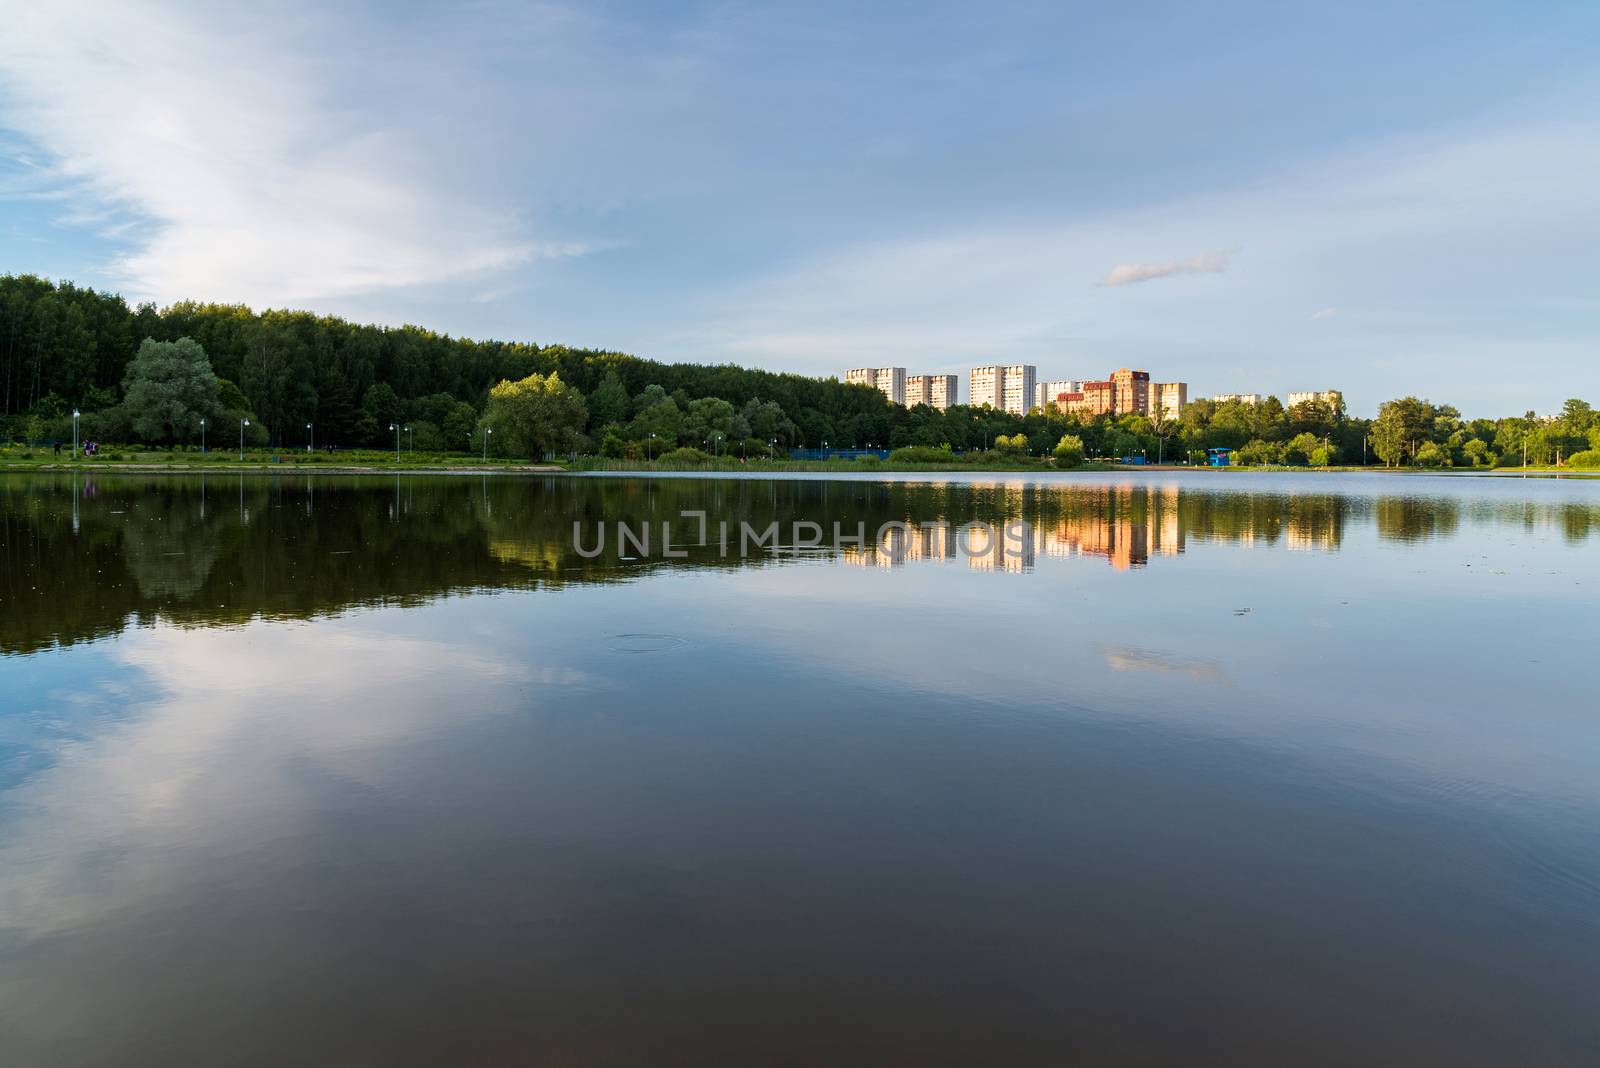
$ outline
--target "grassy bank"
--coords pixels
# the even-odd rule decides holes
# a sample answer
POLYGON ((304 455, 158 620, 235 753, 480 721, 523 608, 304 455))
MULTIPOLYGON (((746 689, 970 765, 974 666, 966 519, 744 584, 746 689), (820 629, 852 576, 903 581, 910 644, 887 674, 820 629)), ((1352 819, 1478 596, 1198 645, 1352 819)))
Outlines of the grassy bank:
POLYGON ((871 473, 943 472, 1002 473, 1035 473, 1061 470, 1104 471, 1118 469, 1115 465, 1091 462, 1072 468, 1062 468, 1037 458, 1019 458, 1011 461, 895 462, 873 459, 849 459, 811 460, 726 458, 689 462, 626 460, 597 457, 577 457, 566 464, 571 472, 609 473, 758 472, 871 473))
POLYGON ((1081 472, 1204 472, 1224 475, 1242 472, 1500 475, 1533 474, 1595 477, 1600 471, 1567 467, 1426 468, 1367 466, 1250 466, 1124 465, 1091 460, 1075 468, 1061 468, 1044 457, 1007 456, 996 452, 960 454, 952 461, 890 461, 873 458, 816 460, 712 458, 685 460, 630 460, 585 456, 536 464, 526 460, 457 452, 419 452, 363 449, 308 453, 303 450, 246 449, 241 460, 238 450, 170 450, 123 446, 104 447, 94 457, 38 447, 0 446, 0 471, 234 471, 275 472, 294 471, 351 474, 402 472, 459 473, 719 473, 903 474, 908 473, 1037 473, 1069 470, 1081 472))
POLYGON ((291 471, 349 473, 409 471, 510 472, 548 472, 564 470, 564 463, 531 464, 529 460, 489 457, 457 452, 401 452, 398 458, 392 450, 345 450, 309 453, 302 450, 245 449, 243 456, 236 450, 224 451, 171 450, 108 446, 92 457, 81 453, 74 459, 69 449, 58 455, 50 448, 0 447, 0 470, 83 471, 291 471))

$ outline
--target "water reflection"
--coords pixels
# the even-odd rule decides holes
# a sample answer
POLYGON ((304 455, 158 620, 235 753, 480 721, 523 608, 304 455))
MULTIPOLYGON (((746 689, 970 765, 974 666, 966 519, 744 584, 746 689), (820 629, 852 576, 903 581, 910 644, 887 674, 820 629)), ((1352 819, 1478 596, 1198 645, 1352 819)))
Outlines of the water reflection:
POLYGON ((1383 479, 1248 479, 1097 479, 944 482, 248 478, 0 480, 0 945, 0 1063, 260 1063, 1185 1063, 1200 1057, 1232 1064, 1588 1064, 1600 1035, 1582 994, 1600 981, 1600 760, 1589 664, 1562 648, 1592 627, 1599 488, 1383 479), (652 530, 651 551, 578 552, 572 528, 652 530), (749 556, 722 550, 721 522, 783 531, 749 556), (823 545, 798 552, 794 523, 827 527, 823 545), (835 547, 832 524, 867 537, 835 547))
POLYGON ((0 479, 0 652, 17 653, 99 637, 160 618, 188 625, 242 622, 255 617, 309 618, 361 605, 417 602, 455 592, 619 581, 660 566, 733 568, 774 565, 796 557, 796 538, 816 524, 816 553, 866 567, 954 561, 979 572, 1028 573, 1043 560, 1097 559, 1122 572, 1180 556, 1196 541, 1285 550, 1337 551, 1352 530, 1370 527, 1381 540, 1410 543, 1452 537, 1463 525, 1554 530, 1571 543, 1600 532, 1600 502, 1581 492, 1539 500, 1482 483, 1480 493, 1329 492, 1287 492, 1153 481, 1081 480, 1067 482, 730 480, 333 478, 12 476, 0 479), (655 538, 651 544, 622 540, 623 528, 655 538), (776 538, 740 540, 739 530, 767 531, 776 538))

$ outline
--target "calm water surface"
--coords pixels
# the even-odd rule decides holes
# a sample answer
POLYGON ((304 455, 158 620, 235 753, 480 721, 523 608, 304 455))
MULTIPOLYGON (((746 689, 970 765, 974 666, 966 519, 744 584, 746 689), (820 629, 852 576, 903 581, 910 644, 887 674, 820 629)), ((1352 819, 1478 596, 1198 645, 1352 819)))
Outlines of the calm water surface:
POLYGON ((1600 482, 1426 477, 1146 475, 901 482, 877 480, 0 477, 0 1063, 21 1065, 556 1063, 1594 1064, 1600 1052, 1600 482), (739 523, 781 534, 739 554, 739 523), (652 541, 617 546, 618 520, 652 541))

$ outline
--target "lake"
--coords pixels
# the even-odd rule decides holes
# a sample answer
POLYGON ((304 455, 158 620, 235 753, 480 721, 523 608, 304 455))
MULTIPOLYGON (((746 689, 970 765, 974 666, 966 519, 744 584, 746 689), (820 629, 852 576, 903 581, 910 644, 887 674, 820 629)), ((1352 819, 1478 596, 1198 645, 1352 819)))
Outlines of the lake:
POLYGON ((1413 476, 1153 473, 897 479, 0 475, 0 1061, 13 1065, 675 1063, 1590 1065, 1600 1049, 1600 615, 1600 481, 1413 476))

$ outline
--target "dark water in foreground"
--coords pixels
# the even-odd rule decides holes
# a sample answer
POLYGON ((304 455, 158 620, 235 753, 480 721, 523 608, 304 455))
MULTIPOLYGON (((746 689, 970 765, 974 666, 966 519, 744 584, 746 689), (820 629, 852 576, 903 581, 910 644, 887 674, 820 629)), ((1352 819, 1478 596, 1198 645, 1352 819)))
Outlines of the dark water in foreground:
POLYGON ((0 1064, 558 1063, 1593 1064, 1600 1047, 1600 483, 1481 479, 1190 475, 905 484, 879 481, 0 478, 0 1064), (739 525, 818 522, 824 548, 738 554, 739 525), (600 520, 655 524, 651 547, 584 557, 600 520), (833 522, 869 527, 868 545, 831 548, 833 522))

